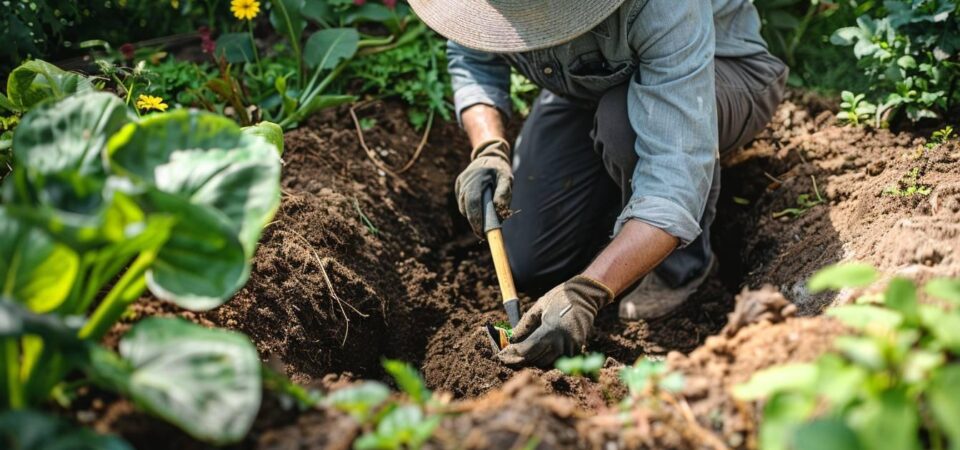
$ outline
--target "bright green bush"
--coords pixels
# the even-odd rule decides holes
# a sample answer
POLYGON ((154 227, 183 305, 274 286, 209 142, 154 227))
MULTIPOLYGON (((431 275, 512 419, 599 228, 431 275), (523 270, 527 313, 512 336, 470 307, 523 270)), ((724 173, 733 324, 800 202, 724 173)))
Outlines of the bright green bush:
MULTIPOLYGON (((765 399, 759 437, 759 447, 767 450, 786 449, 932 449, 960 448, 960 322, 960 280, 937 279, 925 284, 925 294, 941 303, 920 304, 914 283, 904 278, 893 278, 882 297, 863 297, 853 304, 829 309, 827 313, 854 329, 857 333, 836 338, 833 350, 811 363, 797 363, 774 367, 758 373, 733 392, 741 400, 765 399)), ((811 291, 869 285, 877 276, 871 267, 859 264, 833 267, 818 273, 808 284, 811 291)))
MULTIPOLYGON (((944 114, 957 104, 960 94, 956 85, 960 77, 960 3, 953 0, 888 0, 879 5, 866 9, 866 13, 857 18, 856 25, 837 29, 831 37, 832 44, 851 47, 860 67, 871 83, 865 100, 857 101, 859 107, 851 105, 852 109, 866 112, 871 110, 875 124, 892 123, 904 118, 914 122, 923 119, 944 119, 944 114)), ((844 120, 857 123, 861 115, 848 113, 844 120)))

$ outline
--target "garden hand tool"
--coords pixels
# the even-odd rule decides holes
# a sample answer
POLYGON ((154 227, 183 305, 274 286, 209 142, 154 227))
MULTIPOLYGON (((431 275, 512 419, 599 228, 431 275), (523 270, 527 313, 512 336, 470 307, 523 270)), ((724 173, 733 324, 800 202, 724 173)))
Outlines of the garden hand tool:
MULTIPOLYGON (((484 187, 483 196, 483 230, 489 244, 501 293, 502 301, 505 310, 511 327, 516 326, 521 317, 520 306, 502 234, 501 225, 493 200, 494 195, 492 185, 484 187)), ((509 343, 509 337, 504 329, 488 324, 486 329, 496 353, 509 343)))

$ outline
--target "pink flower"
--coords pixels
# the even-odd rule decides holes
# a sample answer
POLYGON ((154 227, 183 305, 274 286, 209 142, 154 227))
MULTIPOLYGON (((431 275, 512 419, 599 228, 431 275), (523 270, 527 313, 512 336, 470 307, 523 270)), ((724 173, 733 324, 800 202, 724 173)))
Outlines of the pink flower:
POLYGON ((383 0, 383 4, 390 9, 395 9, 397 1, 398 0, 383 0))
POLYGON ((124 59, 128 60, 132 60, 134 57, 135 48, 133 44, 129 43, 124 43, 126 44, 121 45, 119 49, 124 59))

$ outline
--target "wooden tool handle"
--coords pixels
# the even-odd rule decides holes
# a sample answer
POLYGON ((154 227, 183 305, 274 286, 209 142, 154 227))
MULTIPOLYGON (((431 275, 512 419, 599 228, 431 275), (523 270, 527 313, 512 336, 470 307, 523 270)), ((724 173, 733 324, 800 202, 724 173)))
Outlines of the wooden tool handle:
POLYGON ((504 303, 512 299, 517 299, 517 293, 503 239, 501 228, 496 228, 487 232, 486 235, 489 244, 500 289, 504 303))

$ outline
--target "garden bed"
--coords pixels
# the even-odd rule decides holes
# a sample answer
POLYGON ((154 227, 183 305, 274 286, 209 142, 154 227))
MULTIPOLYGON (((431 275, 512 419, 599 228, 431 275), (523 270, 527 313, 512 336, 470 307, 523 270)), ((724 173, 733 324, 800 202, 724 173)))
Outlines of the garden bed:
MULTIPOLYGON (((379 169, 361 147, 346 108, 326 112, 285 136, 283 204, 261 240, 249 282, 232 301, 206 314, 187 313, 161 301, 136 302, 133 316, 180 314, 197 322, 240 330, 251 337, 262 357, 301 383, 328 390, 357 379, 387 380, 380 363, 383 357, 406 360, 421 368, 429 388, 449 393, 455 415, 445 419, 430 444, 438 447, 511 448, 534 442, 543 448, 598 446, 611 440, 627 447, 680 448, 753 445, 755 407, 732 400, 728 391, 756 371, 785 361, 808 361, 830 347, 832 337, 843 330, 837 322, 817 315, 826 305, 844 301, 844 296, 810 295, 803 286, 812 272, 829 263, 853 259, 870 262, 886 273, 905 273, 920 279, 960 275, 960 149, 955 142, 923 151, 924 135, 836 126, 834 116, 813 101, 794 96, 782 105, 772 125, 748 148, 724 160, 723 189, 714 233, 721 269, 681 311, 659 321, 620 323, 613 307, 601 312, 590 349, 609 356, 599 383, 533 368, 517 372, 497 363, 479 331, 479 325, 503 318, 487 248, 472 235, 457 212, 451 190, 455 176, 466 163, 468 144, 455 124, 437 124, 424 151, 409 171, 394 176, 379 169), (665 357, 670 368, 685 373, 685 388, 658 410, 636 412, 640 426, 624 430, 607 409, 625 394, 614 368, 643 356, 665 357), (798 306, 800 316, 751 325, 753 315, 736 314, 735 325, 722 331, 742 287, 757 288, 769 282, 798 306), (889 187, 906 190, 916 167, 915 185, 931 188, 928 195, 899 196, 881 194, 889 187), (789 208, 805 209, 798 196, 824 201, 798 214, 781 213, 789 208)), ((350 417, 329 409, 296 414, 269 399, 243 448, 348 448, 361 429, 350 417)), ((85 403, 78 417, 104 431, 118 432, 138 448, 196 447, 186 436, 137 412, 126 402, 107 398, 85 403)), ((364 136, 369 148, 391 167, 400 167, 412 157, 420 137, 397 104, 377 104, 362 111, 377 122, 364 136)), ((765 303, 748 294, 743 301, 765 303)))

